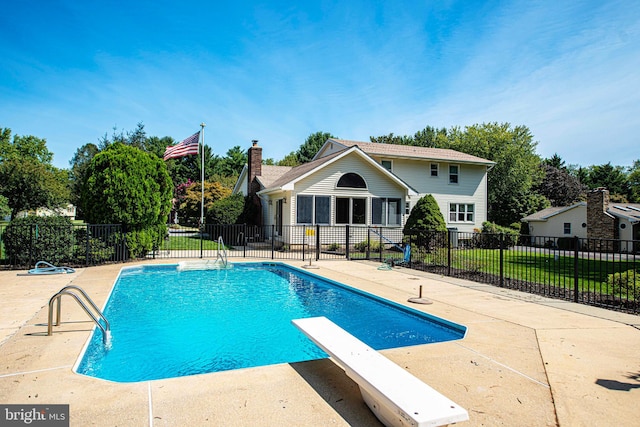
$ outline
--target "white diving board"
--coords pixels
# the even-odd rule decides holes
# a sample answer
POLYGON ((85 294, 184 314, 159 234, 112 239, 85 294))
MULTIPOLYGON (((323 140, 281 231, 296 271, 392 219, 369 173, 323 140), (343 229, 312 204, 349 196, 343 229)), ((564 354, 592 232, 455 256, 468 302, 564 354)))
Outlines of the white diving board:
POLYGON ((334 362, 343 369, 348 376, 358 384, 363 398, 366 403, 379 420, 387 426, 441 426, 469 420, 467 411, 414 376, 325 317, 314 317, 292 320, 293 324, 329 355, 334 362))

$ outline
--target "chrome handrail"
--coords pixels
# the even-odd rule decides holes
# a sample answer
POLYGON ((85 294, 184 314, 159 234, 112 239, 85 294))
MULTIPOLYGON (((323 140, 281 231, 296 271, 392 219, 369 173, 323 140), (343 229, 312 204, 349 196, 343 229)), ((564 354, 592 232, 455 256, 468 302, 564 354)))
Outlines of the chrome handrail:
POLYGON ((103 343, 108 344, 110 337, 110 325, 107 319, 93 301, 86 293, 84 290, 77 286, 73 285, 68 285, 53 295, 49 301, 48 324, 48 331, 47 335, 51 337, 53 330, 53 306, 57 300, 58 304, 56 313, 57 315, 55 326, 60 326, 61 310, 61 297, 64 295, 69 295, 73 297, 83 309, 92 319, 101 330, 103 334, 103 343), (103 326, 95 315, 87 306, 76 293, 71 291, 73 289, 79 291, 80 293, 102 320, 104 321, 105 325, 103 326))
POLYGON ((226 269, 227 265, 228 267, 228 262, 226 249, 221 235, 219 238, 217 244, 217 257, 216 262, 219 258, 226 269), (223 250, 221 255, 220 247, 222 246, 223 250))

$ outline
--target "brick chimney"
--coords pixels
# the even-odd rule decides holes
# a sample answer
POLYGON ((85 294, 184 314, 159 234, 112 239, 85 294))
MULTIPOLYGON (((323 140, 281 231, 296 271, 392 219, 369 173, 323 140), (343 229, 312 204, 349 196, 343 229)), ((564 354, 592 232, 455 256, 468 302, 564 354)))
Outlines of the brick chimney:
POLYGON ((255 180, 256 176, 261 176, 262 156, 262 148, 258 146, 258 141, 253 139, 252 143, 252 147, 249 148, 248 153, 248 166, 247 189, 247 194, 252 195, 259 191, 259 184, 255 180))
MULTIPOLYGON (((607 213, 609 202, 609 191, 602 187, 592 190, 587 193, 587 235, 589 239, 615 239, 619 238, 617 230, 617 222, 614 216, 607 213)), ((593 250, 607 250, 602 246, 609 246, 611 242, 607 243, 594 240, 591 245, 593 250)))

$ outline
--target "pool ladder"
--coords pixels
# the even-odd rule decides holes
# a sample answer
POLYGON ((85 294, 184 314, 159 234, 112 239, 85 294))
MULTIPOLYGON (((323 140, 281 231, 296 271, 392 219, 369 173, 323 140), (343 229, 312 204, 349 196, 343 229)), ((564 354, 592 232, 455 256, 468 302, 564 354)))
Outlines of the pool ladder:
POLYGON ((221 235, 219 238, 217 244, 217 253, 216 262, 220 261, 226 269, 228 265, 227 252, 221 235), (221 252, 220 247, 223 247, 222 251, 221 252))
POLYGON ((103 335, 103 342, 105 345, 109 343, 110 339, 110 324, 103 314, 93 301, 82 288, 74 285, 68 285, 53 295, 49 301, 48 324, 48 331, 47 335, 51 337, 53 330, 53 306, 57 300, 56 321, 54 326, 59 326, 61 318, 61 297, 64 295, 69 295, 74 298, 100 329, 103 335), (99 321, 98 317, 104 321, 104 325, 99 321), (87 303, 93 309, 93 313, 87 305, 87 303), (79 291, 79 295, 71 290, 79 291))

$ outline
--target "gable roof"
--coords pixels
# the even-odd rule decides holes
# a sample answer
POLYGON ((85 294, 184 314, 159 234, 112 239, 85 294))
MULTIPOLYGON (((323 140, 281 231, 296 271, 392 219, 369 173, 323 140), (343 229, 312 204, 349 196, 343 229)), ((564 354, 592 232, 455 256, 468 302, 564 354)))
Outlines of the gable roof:
POLYGON ((586 207, 588 203, 584 202, 579 202, 569 206, 555 207, 550 207, 539 211, 529 215, 520 220, 524 222, 539 221, 546 221, 552 217, 581 206, 586 207))
MULTIPOLYGON (((268 187, 275 181, 288 171, 293 167, 289 166, 261 165, 261 175, 256 177, 259 183, 264 187, 268 187)), ((244 179, 245 179, 248 172, 248 166, 249 165, 245 164, 239 176, 233 189, 234 194, 238 192, 240 188, 239 188, 244 179)))
POLYGON ((414 189, 402 180, 375 161, 357 146, 354 146, 311 161, 290 169, 289 171, 283 174, 264 189, 259 192, 261 194, 285 190, 292 190, 295 183, 334 162, 348 155, 357 155, 397 184, 406 189, 410 195, 414 195, 418 194, 414 189))
POLYGON ((319 158, 326 149, 329 144, 338 144, 346 148, 357 146, 364 152, 370 155, 389 157, 418 159, 427 160, 435 160, 451 162, 484 165, 491 167, 496 164, 495 162, 454 150, 448 149, 392 144, 354 141, 329 138, 318 152, 314 158, 319 158))
POLYGON ((261 170, 261 175, 256 177, 256 178, 264 188, 270 187, 270 186, 281 177, 294 168, 290 166, 262 165, 261 170))

